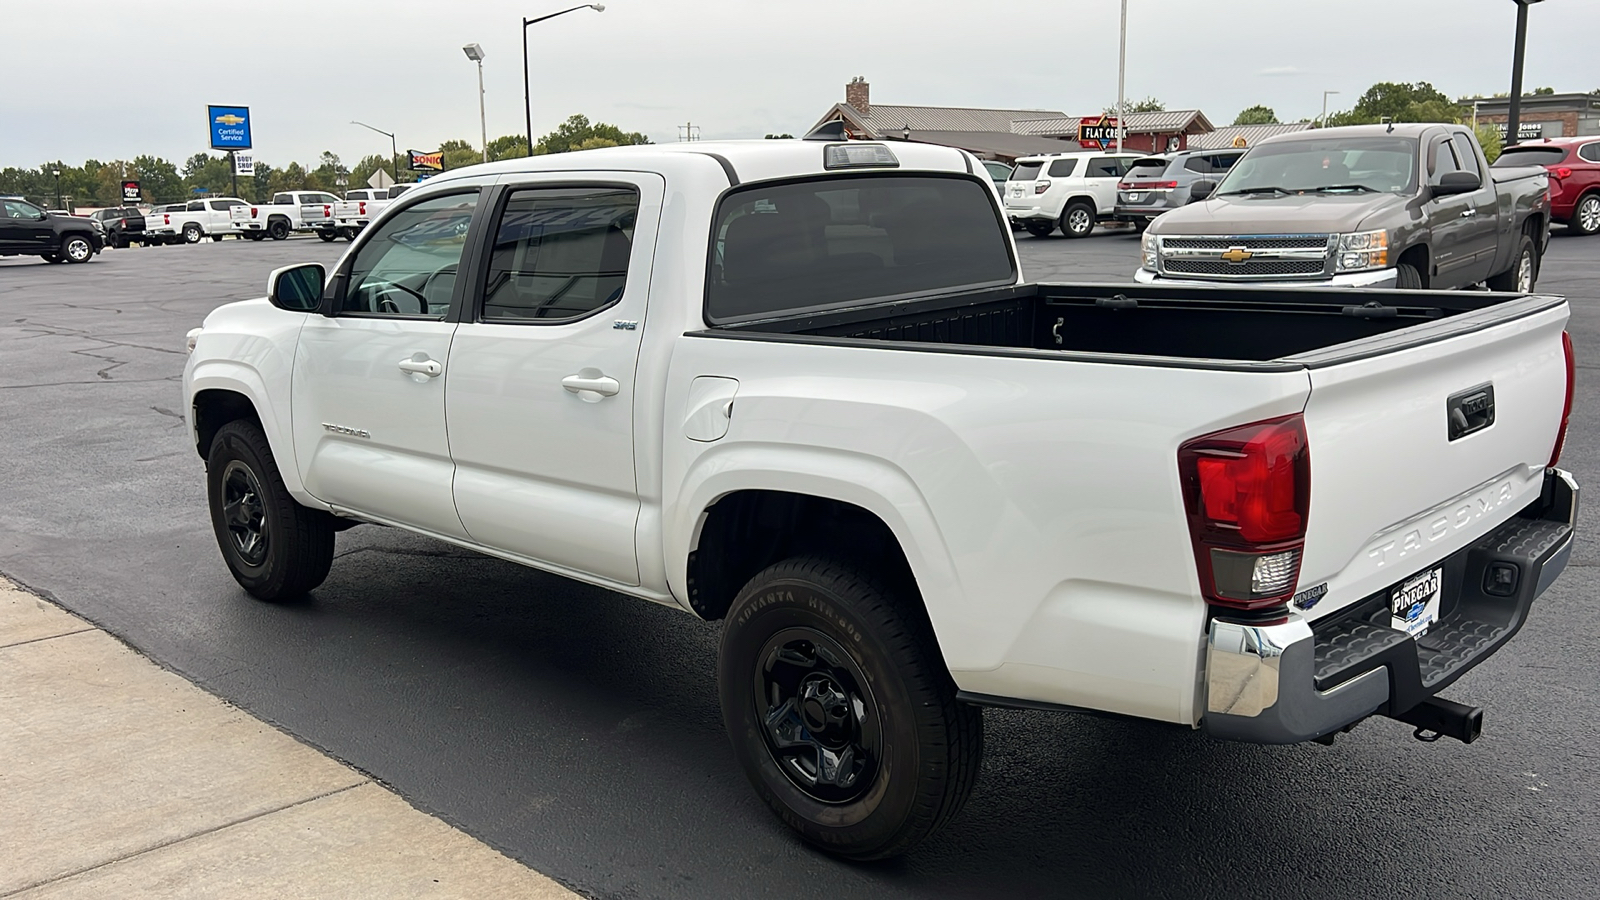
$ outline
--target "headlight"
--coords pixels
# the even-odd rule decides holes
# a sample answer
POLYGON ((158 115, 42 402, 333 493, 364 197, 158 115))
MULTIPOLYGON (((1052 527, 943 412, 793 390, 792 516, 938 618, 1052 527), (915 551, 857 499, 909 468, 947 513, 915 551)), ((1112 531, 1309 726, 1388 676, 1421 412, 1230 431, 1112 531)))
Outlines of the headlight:
POLYGON ((1342 273, 1388 267, 1388 236, 1385 230, 1374 231, 1343 234, 1339 237, 1336 270, 1342 273))
POLYGON ((1141 247, 1144 268, 1153 271, 1158 271, 1157 237, 1147 230, 1142 236, 1141 247))
POLYGON ((187 332, 185 343, 187 352, 191 354, 195 351, 198 339, 204 329, 197 327, 187 332))

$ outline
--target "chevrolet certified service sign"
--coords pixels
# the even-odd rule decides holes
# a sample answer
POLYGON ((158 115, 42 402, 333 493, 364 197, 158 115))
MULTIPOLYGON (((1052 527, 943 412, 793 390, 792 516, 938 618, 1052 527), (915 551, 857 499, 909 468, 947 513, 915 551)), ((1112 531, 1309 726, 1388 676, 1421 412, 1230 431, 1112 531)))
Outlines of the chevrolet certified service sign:
POLYGON ((227 150, 252 149, 252 141, 248 107, 220 106, 208 106, 208 116, 210 121, 211 149, 227 150))

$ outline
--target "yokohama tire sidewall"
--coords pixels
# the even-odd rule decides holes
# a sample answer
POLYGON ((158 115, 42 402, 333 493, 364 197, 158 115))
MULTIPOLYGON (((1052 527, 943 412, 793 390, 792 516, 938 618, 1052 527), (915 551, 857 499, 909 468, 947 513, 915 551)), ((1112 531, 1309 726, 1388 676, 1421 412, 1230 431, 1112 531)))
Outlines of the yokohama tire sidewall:
POLYGON ((854 849, 858 856, 864 848, 885 844, 897 834, 916 799, 916 773, 921 762, 908 689, 869 627, 839 598, 811 583, 799 579, 785 578, 764 583, 748 603, 736 602, 719 666, 727 676, 718 679, 722 709, 736 753, 753 785, 785 822, 815 844, 854 849), (757 657, 767 639, 781 630, 796 626, 816 628, 842 645, 866 677, 882 735, 882 755, 874 783, 864 796, 845 804, 827 804, 804 793, 780 769, 767 748, 762 720, 756 709, 753 678, 762 661, 757 657))

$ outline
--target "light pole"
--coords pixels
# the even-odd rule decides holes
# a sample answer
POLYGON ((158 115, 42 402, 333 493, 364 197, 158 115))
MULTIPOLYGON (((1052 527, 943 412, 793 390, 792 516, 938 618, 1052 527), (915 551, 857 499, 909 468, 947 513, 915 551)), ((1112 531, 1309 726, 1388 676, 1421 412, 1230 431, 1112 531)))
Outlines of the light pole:
POLYGON ((1322 113, 1318 123, 1318 127, 1326 127, 1327 105, 1329 95, 1341 93, 1337 90, 1324 90, 1322 93, 1322 113))
POLYGON ((1125 129, 1124 121, 1126 108, 1125 99, 1125 73, 1126 51, 1127 15, 1128 4, 1126 0, 1121 1, 1121 19, 1119 45, 1118 96, 1117 108, 1118 117, 1116 146, 1118 154, 1122 152, 1125 129))
POLYGON ((532 157, 534 146, 531 119, 531 99, 527 35, 528 26, 582 9, 588 8, 604 13, 605 5, 596 3, 576 6, 543 16, 531 19, 525 18, 522 21, 523 55, 525 90, 524 102, 528 148, 528 155, 532 157))
POLYGON ((1519 142, 1520 114, 1520 103, 1526 38, 1528 7, 1541 0, 1514 0, 1517 6, 1517 15, 1511 89, 1509 103, 1506 138, 1504 144, 1508 147, 1519 142))
POLYGON ((56 200, 55 209, 62 209, 62 202, 59 182, 61 173, 59 168, 53 168, 52 172, 55 182, 55 196, 56 200))
POLYGON ((480 45, 475 42, 462 47, 466 56, 477 64, 480 100, 480 119, 482 148, 483 152, 482 159, 486 164, 489 160, 487 151, 486 118, 484 103, 483 64, 484 52, 480 45))
POLYGON ((371 130, 383 135, 390 137, 391 141, 392 159, 392 175, 394 183, 398 183, 398 156, 397 147, 394 134, 364 123, 352 119, 351 123, 371 130))

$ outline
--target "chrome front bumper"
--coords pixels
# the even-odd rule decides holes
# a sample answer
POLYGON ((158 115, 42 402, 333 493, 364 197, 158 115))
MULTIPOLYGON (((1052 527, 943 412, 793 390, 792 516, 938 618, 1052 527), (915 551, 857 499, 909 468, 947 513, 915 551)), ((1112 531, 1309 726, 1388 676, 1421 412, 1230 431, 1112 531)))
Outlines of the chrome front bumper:
POLYGON ((1267 284, 1292 287, 1299 286, 1318 287, 1369 288, 1391 289, 1397 286, 1397 273, 1394 268, 1336 275, 1329 278, 1306 279, 1302 278, 1286 279, 1282 278, 1262 279, 1209 279, 1181 278, 1159 274, 1141 266, 1134 274, 1136 282, 1196 286, 1223 286, 1233 284, 1267 284))
POLYGON ((1541 499, 1474 544, 1435 564, 1443 566, 1456 588, 1447 613, 1428 633, 1429 659, 1420 669, 1416 642, 1402 633, 1368 624, 1353 615, 1363 607, 1387 602, 1387 591, 1360 601, 1313 624, 1294 610, 1266 621, 1222 616, 1211 619, 1207 641, 1203 729, 1214 738, 1269 744, 1297 743, 1328 735, 1375 713, 1398 716, 1435 694, 1494 653, 1519 630, 1534 600, 1548 589, 1565 568, 1572 554, 1579 488, 1569 472, 1549 468, 1541 499), (1483 593, 1484 569, 1490 565, 1515 567, 1516 592, 1503 596, 1483 593))

